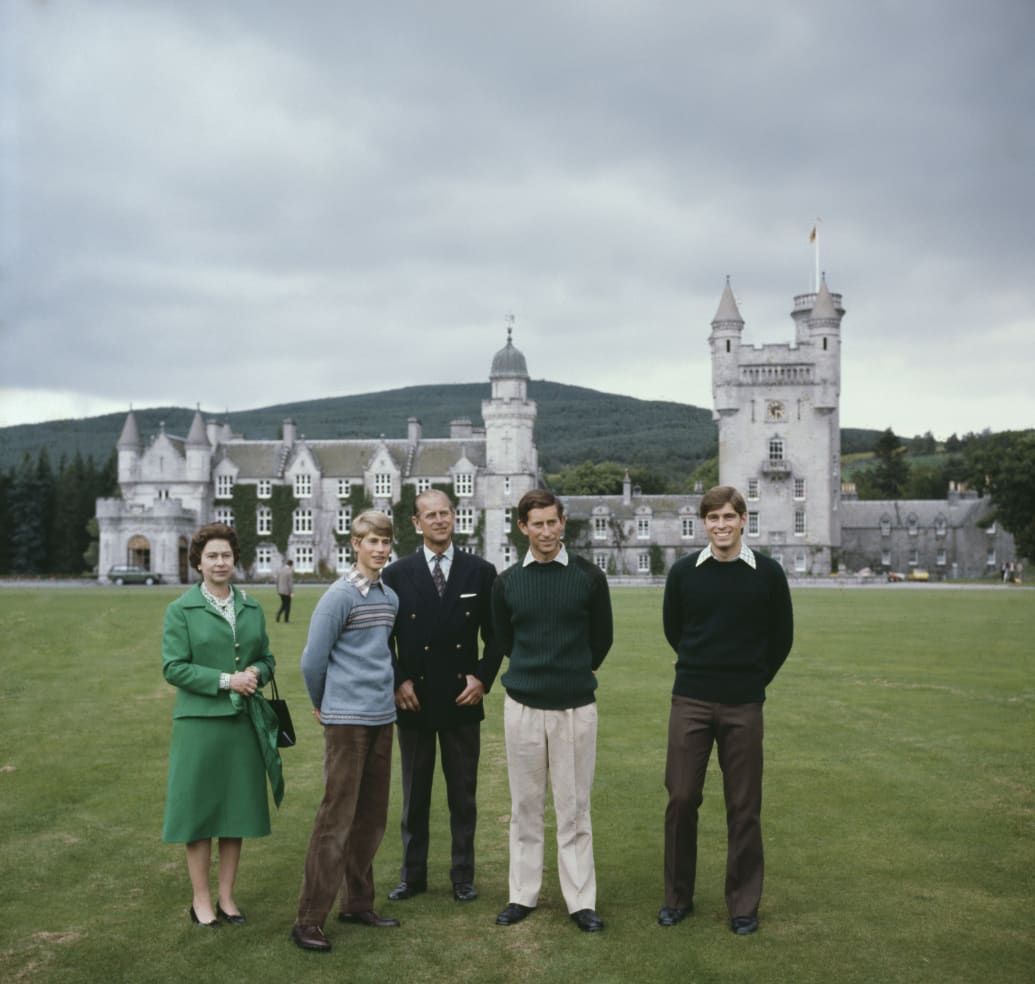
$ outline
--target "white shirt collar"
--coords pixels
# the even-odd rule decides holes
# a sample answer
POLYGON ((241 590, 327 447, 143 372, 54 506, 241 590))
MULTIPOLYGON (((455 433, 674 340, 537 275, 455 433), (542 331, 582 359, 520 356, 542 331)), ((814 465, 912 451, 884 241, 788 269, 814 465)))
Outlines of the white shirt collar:
POLYGON ((559 552, 550 561, 546 562, 538 561, 530 549, 526 554, 521 566, 526 567, 534 563, 548 563, 555 562, 559 563, 563 566, 567 566, 569 559, 565 544, 561 543, 559 552))
MULTIPOLYGON (((753 569, 757 569, 755 554, 747 544, 742 542, 740 552, 737 557, 733 558, 732 561, 742 560, 753 569)), ((694 567, 699 567, 709 559, 715 559, 719 562, 712 552, 710 542, 699 554, 694 567)))
MULTIPOLYGON (((454 554, 454 546, 452 540, 446 550, 441 553, 443 563, 448 564, 452 562, 454 554)), ((422 547, 426 561, 429 565, 433 564, 436 553, 425 544, 422 547)))

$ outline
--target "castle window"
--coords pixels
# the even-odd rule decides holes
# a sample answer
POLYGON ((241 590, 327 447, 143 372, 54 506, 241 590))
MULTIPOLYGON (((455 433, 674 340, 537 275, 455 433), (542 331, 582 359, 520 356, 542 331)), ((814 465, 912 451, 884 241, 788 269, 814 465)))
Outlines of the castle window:
POLYGON ((771 438, 768 443, 768 458, 770 462, 782 462, 784 459, 784 442, 782 438, 771 438))
POLYGON ((803 551, 797 551, 795 555, 794 565, 796 573, 805 573, 807 570, 807 554, 803 551))
POLYGON ((455 474, 453 483, 455 494, 459 497, 469 497, 473 495, 474 491, 474 476, 470 473, 455 474))
POLYGON ((918 549, 914 547, 910 550, 908 563, 912 567, 917 566, 919 562, 919 558, 918 549))
POLYGON ((351 494, 351 480, 339 478, 337 481, 337 498, 348 498, 351 494))
POLYGON ((891 552, 887 549, 883 549, 881 556, 881 565, 890 568, 891 564, 891 552))
POLYGON ((889 536, 891 532, 891 521, 889 516, 886 515, 881 517, 880 524, 880 531, 882 536, 889 536))
POLYGON ((600 570, 606 573, 608 568, 608 556, 606 552, 599 552, 599 551, 594 554, 594 563, 600 570))
POLYGON ((351 506, 346 506, 337 510, 336 523, 336 532, 339 534, 349 534, 351 531, 351 523, 352 511, 351 506))
POLYGON ((294 494, 295 498, 309 498, 312 494, 312 476, 306 472, 295 476, 294 481, 294 494))
POLYGON ((267 545, 261 545, 256 548, 256 573, 264 574, 272 572, 272 563, 273 551, 271 546, 267 545))
POLYGON ((919 531, 918 524, 918 517, 914 514, 910 514, 907 518, 907 527, 908 535, 913 537, 917 536, 919 531))
POLYGON ((936 565, 940 567, 946 566, 947 557, 946 555, 946 551, 944 548, 940 548, 937 552, 936 559, 936 565))
POLYGON ((805 535, 806 531, 806 514, 804 510, 796 510, 794 516, 794 535, 805 535))
POLYGON ((511 494, 511 476, 505 476, 503 482, 503 489, 504 493, 508 495, 511 494))
POLYGON ((272 481, 267 479, 265 480, 259 480, 257 483, 257 497, 260 499, 267 499, 271 498, 272 492, 272 481))
POLYGON ((374 477, 374 497, 390 498, 392 494, 392 477, 391 473, 376 473, 374 477))
POLYGON ((747 516, 747 534, 750 536, 759 536, 759 513, 756 511, 748 511, 747 516))
POLYGON ((608 537, 608 521, 607 517, 599 517, 594 517, 594 539, 601 540, 606 540, 608 537))
POLYGON ((234 482, 234 476, 230 475, 217 475, 216 480, 215 498, 227 499, 232 497, 234 482))
POLYGON ((824 337, 822 341, 823 342, 822 346, 824 352, 828 350, 828 341, 827 337, 824 337))
POLYGON ((233 511, 231 507, 222 506, 215 509, 215 522, 224 524, 233 528, 234 520, 233 511))
POLYGON ((165 488, 157 490, 157 499, 161 501, 169 500, 170 496, 169 489, 165 488))
POLYGON ((750 501, 757 501, 760 497, 760 484, 758 478, 749 478, 747 485, 747 499, 750 501))
POLYGON ((942 538, 947 535, 947 523, 946 518, 942 515, 938 515, 935 520, 935 533, 936 537, 942 538))
POLYGON ((638 553, 637 564, 638 573, 645 574, 650 574, 650 554, 645 552, 638 553))
POLYGON ((296 546, 294 552, 295 567, 297 572, 302 573, 311 573, 314 569, 314 550, 312 546, 296 546))
POLYGON ((512 565, 515 559, 514 554, 514 547, 509 544, 503 546, 502 551, 502 563, 504 567, 508 567, 512 565))
POLYGON ((469 507, 465 507, 456 509, 456 533, 467 534, 473 533, 475 524, 474 516, 475 510, 469 507))
POLYGON ((681 539, 693 539, 695 534, 695 521, 693 517, 683 517, 681 521, 681 539))
POLYGON ((432 481, 428 478, 418 478, 415 484, 416 492, 418 495, 428 490, 432 487, 432 481))
POLYGON ((258 507, 256 514, 256 532, 260 535, 269 535, 272 531, 272 510, 267 507, 258 507))
POLYGON ((313 530, 313 511, 310 509, 303 509, 299 508, 294 510, 293 515, 293 533, 298 534, 311 534, 313 530))
POLYGON ((994 569, 996 565, 996 552, 994 547, 990 547, 987 553, 986 560, 986 566, 994 569))
POLYGON ((504 510, 503 523, 503 532, 508 534, 512 531, 513 512, 512 508, 507 508, 504 510))
POLYGON ((782 552, 774 552, 772 555, 772 559, 778 563, 782 568, 784 565, 784 558, 782 552))
POLYGON ((648 516, 641 516, 637 518, 637 539, 650 539, 651 533, 651 518, 648 516))
POLYGON ((794 478, 793 495, 793 499, 801 501, 806 499, 806 480, 803 478, 794 478))
POLYGON ((338 545, 336 552, 336 571, 339 573, 346 571, 352 562, 352 551, 350 545, 338 545))

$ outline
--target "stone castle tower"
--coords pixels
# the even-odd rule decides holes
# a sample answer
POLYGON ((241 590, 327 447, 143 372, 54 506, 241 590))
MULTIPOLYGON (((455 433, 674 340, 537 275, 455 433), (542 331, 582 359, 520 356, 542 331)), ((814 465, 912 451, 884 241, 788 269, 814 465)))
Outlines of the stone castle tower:
POLYGON ((796 332, 793 343, 749 347, 742 342, 744 324, 728 281, 710 327, 714 415, 718 425, 720 483, 738 487, 748 501, 747 544, 764 548, 790 571, 800 574, 829 574, 838 555, 841 539, 840 497, 841 477, 839 408, 841 365, 840 325, 844 312, 840 295, 829 292, 824 278, 817 292, 795 296, 792 314, 796 332))

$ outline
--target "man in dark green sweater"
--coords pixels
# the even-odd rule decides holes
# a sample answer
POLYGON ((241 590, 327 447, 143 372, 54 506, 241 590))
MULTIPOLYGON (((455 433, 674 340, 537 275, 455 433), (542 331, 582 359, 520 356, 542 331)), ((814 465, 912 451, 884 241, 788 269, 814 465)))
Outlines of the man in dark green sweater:
POLYGON ((524 494, 518 505, 518 528, 528 537, 530 550, 522 562, 504 571, 493 585, 493 620, 497 640, 510 665, 501 678, 506 691, 504 722, 512 806, 510 829, 509 903, 495 921, 504 927, 522 921, 536 906, 542 882, 547 775, 551 780, 557 825, 558 869, 562 893, 571 918, 582 932, 597 932, 604 926, 596 911, 596 885, 589 798, 595 769, 597 719, 595 674, 613 643, 612 613, 606 576, 592 564, 565 551, 563 504, 550 491, 537 489, 524 494))
POLYGON ((725 893, 731 930, 741 936, 755 932, 763 879, 763 848, 761 831, 763 714, 765 691, 790 652, 793 634, 792 606, 787 581, 781 566, 768 557, 754 552, 742 541, 747 505, 737 489, 720 485, 704 494, 699 509, 710 543, 704 550, 675 562, 667 577, 663 608, 664 636, 678 655, 671 703, 665 781, 669 796, 665 817, 665 902, 657 918, 661 926, 674 926, 692 912, 696 870, 698 815, 712 744, 717 744, 726 805, 728 842, 725 893))

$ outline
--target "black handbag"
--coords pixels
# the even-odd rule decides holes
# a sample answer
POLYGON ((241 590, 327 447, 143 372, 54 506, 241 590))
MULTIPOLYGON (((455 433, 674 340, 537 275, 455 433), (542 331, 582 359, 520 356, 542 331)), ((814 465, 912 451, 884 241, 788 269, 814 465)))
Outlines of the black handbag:
POLYGON ((280 698, 275 678, 270 679, 271 697, 266 699, 278 718, 277 747, 293 747, 296 743, 296 735, 286 700, 280 698))

